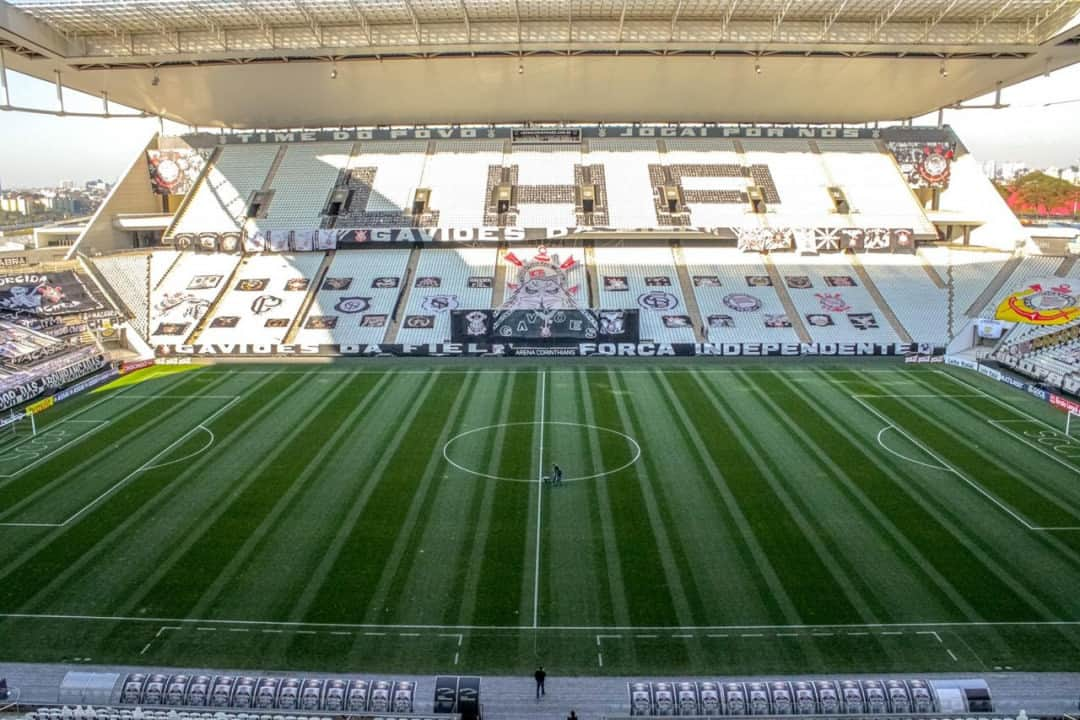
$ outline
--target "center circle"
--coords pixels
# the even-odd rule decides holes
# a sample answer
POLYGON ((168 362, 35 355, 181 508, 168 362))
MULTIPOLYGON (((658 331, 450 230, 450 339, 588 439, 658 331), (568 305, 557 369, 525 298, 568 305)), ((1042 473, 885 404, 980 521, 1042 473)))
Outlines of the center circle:
POLYGON ((592 431, 617 436, 626 441, 626 454, 629 459, 615 468, 587 475, 564 477, 563 483, 596 479, 617 473, 635 464, 640 458, 642 452, 640 446, 634 438, 620 431, 600 426, 582 423, 558 421, 523 421, 517 422, 494 424, 471 429, 458 434, 448 440, 443 447, 443 457, 452 466, 466 473, 487 479, 515 482, 532 483, 540 482, 540 472, 534 477, 509 477, 483 472, 453 460, 451 448, 456 445, 460 448, 470 441, 475 441, 486 433, 494 433, 506 428, 513 428, 526 426, 561 427, 571 427, 580 428, 584 431, 592 431))

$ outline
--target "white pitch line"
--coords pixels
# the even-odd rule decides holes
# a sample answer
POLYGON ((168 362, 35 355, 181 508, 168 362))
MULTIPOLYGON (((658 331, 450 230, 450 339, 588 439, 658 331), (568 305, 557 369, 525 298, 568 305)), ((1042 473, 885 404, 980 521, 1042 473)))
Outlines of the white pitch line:
MULTIPOLYGON (((53 429, 67 422, 71 422, 83 424, 98 423, 97 426, 76 437, 45 455, 38 458, 30 464, 22 467, 12 473, 0 475, 0 478, 14 478, 42 463, 54 455, 60 452, 75 443, 92 435, 111 422, 108 420, 101 420, 97 421, 64 421, 51 425, 42 431, 39 436, 43 435, 53 429)), ((5 455, 10 455, 13 453, 5 453, 5 455)))
POLYGON ((977 483, 970 479, 921 442, 915 438, 905 430, 896 425, 885 415, 873 407, 858 396, 853 395, 852 398, 886 424, 896 427, 897 431, 907 437, 909 441, 950 471, 1026 528, 1035 531, 1045 529, 1034 526, 1023 517, 1002 502, 977 483))
MULTIPOLYGON (((997 429, 1021 441, 1072 472, 1080 472, 1080 468, 1063 458, 1076 459, 1072 456, 1064 455, 1056 455, 1046 450, 1046 448, 1028 438, 1012 430, 1007 426, 1011 422, 1018 422, 1029 423, 1029 421, 1020 418, 1009 421, 988 420, 988 423, 997 429)), ((1059 434, 1062 439, 1053 447, 1067 446, 1078 447, 1076 442, 1056 429, 1052 431, 1059 434)))
POLYGON ((537 485, 537 515, 536 536, 533 611, 533 628, 539 627, 539 594, 541 546, 542 506, 543 499, 544 435, 544 422, 546 411, 546 371, 541 370, 540 405, 540 424, 539 451, 537 485))
POLYGON ((896 430, 896 426, 888 425, 879 431, 876 438, 879 446, 886 451, 903 460, 931 469, 949 472, 948 468, 929 464, 913 458, 908 457, 889 447, 882 439, 882 435, 889 430, 896 430))
MULTIPOLYGON (((940 621, 897 623, 809 624, 766 625, 678 626, 594 626, 554 625, 542 626, 536 629, 545 632, 580 632, 594 634, 599 631, 632 633, 636 631, 688 632, 747 631, 798 631, 829 630, 905 628, 912 631, 923 628, 943 629, 977 627, 1080 627, 1080 620, 1032 620, 1028 621, 940 621)), ((335 628, 436 631, 441 630, 484 631, 527 631, 535 629, 528 625, 470 625, 330 623, 290 621, 196 618, 175 618, 60 614, 0 613, 0 618, 35 620, 71 620, 113 622, 180 623, 168 628, 178 630, 196 623, 207 625, 222 625, 275 626, 279 628, 308 627, 327 630, 335 628)), ((621 638, 622 634, 603 633, 601 638, 621 638)), ((365 635, 383 636, 387 632, 364 632, 365 635)), ((729 634, 710 634, 705 637, 729 637, 729 634)), ((281 629, 263 629, 262 632, 285 632, 281 629)))
POLYGON ((144 655, 148 651, 151 646, 153 641, 151 641, 147 643, 146 644, 142 650, 141 649, 140 655, 144 655))
POLYGON ((957 657, 953 652, 952 650, 947 648, 947 652, 954 662, 958 662, 958 658, 957 657))
POLYGON ((938 643, 943 643, 942 639, 937 631, 917 631, 916 634, 919 635, 930 635, 934 637, 938 643))
POLYGON ((234 397, 231 401, 202 421, 164 449, 156 454, 149 460, 103 492, 61 523, 64 527, 69 524, 117 489, 139 474, 154 467, 154 463, 184 441, 192 434, 221 415, 239 401, 240 397, 234 397))

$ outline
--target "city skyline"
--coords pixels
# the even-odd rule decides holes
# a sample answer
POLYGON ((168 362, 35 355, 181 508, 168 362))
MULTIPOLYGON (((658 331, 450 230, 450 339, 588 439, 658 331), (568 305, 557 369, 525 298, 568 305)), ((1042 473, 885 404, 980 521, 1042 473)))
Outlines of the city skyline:
MULTIPOLYGON (((8 140, 0 144, 0 188, 13 189, 57 186, 66 179, 81 185, 91 179, 114 183, 158 130, 177 135, 189 131, 187 126, 154 118, 121 118, 101 119, 6 112, 0 114, 0 136, 8 140)), ((1080 164, 1080 133, 1075 132, 1076 118, 1080 113, 1080 64, 1005 89, 1003 101, 1010 106, 999 110, 945 110, 945 122, 953 127, 978 161, 1021 162, 1033 167, 1067 167, 1080 164)), ((56 107, 55 85, 8 71, 9 91, 12 104, 44 108, 56 107)), ((101 99, 68 90, 63 95, 68 111, 100 112, 101 99)), ((937 113, 916 119, 916 124, 936 124, 937 113)), ((969 104, 987 104, 994 96, 973 99, 969 104)), ((113 112, 126 112, 116 107, 113 112)))

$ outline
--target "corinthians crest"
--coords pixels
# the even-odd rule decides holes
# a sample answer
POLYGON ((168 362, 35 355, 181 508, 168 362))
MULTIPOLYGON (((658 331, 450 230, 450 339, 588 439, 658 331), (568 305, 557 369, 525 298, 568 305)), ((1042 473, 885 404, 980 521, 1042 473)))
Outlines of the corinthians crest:
POLYGON ((549 254, 546 247, 540 245, 532 259, 522 260, 511 251, 504 256, 506 262, 516 267, 514 282, 506 283, 510 294, 499 309, 504 310, 536 310, 577 309, 578 305, 575 298, 579 291, 579 286, 569 286, 568 272, 578 264, 571 254, 561 263, 558 254, 549 254))
POLYGON ((1060 278, 1053 278, 1042 281, 1032 281, 1025 289, 1011 294, 1000 303, 995 313, 996 319, 1038 325, 1058 325, 1067 323, 1080 318, 1080 290, 1069 282, 1060 278))

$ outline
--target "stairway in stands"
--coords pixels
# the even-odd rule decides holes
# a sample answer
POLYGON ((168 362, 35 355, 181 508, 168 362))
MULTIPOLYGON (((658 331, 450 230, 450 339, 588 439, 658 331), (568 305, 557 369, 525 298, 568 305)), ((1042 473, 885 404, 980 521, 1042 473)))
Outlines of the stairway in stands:
POLYGON ((403 313, 408 304, 410 294, 422 250, 421 245, 414 245, 411 251, 408 263, 402 279, 402 289, 390 319, 384 338, 385 343, 392 344, 397 342, 397 335, 400 328, 403 313))
POLYGON ((336 254, 334 250, 326 252, 322 262, 308 288, 305 298, 292 322, 284 340, 284 344, 291 344, 300 330, 321 287, 336 254))
POLYGON ((1022 261, 1022 257, 1012 256, 1003 266, 991 282, 976 299, 971 307, 967 309, 966 315, 973 318, 979 317, 987 305, 997 294, 1005 283, 1013 274, 1022 261))
POLYGON ((845 253, 849 258, 853 270, 859 278, 864 288, 874 300, 879 310, 886 319, 897 336, 905 343, 913 343, 913 339, 894 312, 889 304, 881 294, 876 285, 856 254, 852 253, 845 253))
POLYGON ((690 316, 696 342, 701 343, 707 342, 704 332, 705 326, 687 269, 681 245, 677 240, 672 242, 672 251, 678 279, 686 308, 690 316))
POLYGON ((763 262, 773 285, 773 287, 783 306, 794 331, 802 343, 809 343, 813 341, 803 322, 802 317, 791 298, 784 281, 768 253, 762 255, 763 262))

